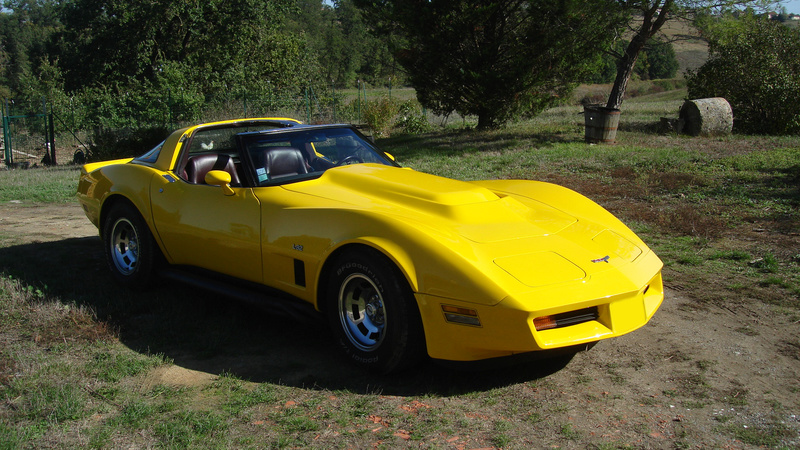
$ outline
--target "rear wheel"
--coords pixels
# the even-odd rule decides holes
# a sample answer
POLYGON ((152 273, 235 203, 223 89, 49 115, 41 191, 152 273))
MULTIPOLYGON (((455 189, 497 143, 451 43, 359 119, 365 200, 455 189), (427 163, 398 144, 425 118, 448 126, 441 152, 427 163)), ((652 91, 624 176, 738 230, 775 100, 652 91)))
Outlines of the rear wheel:
POLYGON ((376 372, 387 373, 405 368, 419 361, 425 355, 424 334, 417 306, 412 293, 405 280, 396 268, 380 253, 370 248, 356 251, 351 250, 338 257, 329 276, 327 313, 331 328, 342 351, 355 363, 376 372))
POLYGON ((137 209, 128 203, 117 203, 111 207, 104 223, 103 236, 105 252, 107 263, 116 281, 128 287, 137 288, 145 288, 151 283, 154 277, 154 268, 158 250, 148 226, 137 209))

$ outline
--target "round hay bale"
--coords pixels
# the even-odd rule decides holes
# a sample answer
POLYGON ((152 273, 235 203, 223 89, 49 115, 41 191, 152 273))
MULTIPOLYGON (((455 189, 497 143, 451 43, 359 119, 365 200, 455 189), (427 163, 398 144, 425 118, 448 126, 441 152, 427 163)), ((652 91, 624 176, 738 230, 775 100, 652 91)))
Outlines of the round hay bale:
POLYGON ((683 132, 693 136, 714 136, 727 135, 731 133, 733 125, 733 116, 731 107, 727 100, 720 97, 710 98, 686 100, 680 109, 679 116, 684 122, 683 132))

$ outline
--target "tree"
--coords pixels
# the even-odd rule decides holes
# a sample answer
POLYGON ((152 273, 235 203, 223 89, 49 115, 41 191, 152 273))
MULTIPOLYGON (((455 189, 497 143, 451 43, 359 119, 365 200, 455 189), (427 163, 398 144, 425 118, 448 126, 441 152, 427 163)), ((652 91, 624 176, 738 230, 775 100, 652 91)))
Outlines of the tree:
POLYGON ((41 110, 41 96, 48 96, 61 88, 61 73, 56 64, 57 58, 51 54, 51 37, 63 28, 59 19, 60 5, 58 1, 52 0, 31 1, 27 0, 14 0, 3 3, 12 13, 0 13, 0 36, 2 43, 0 54, 4 97, 15 99, 16 105, 28 103, 28 108, 37 111, 41 110))
POLYGON ((676 75, 679 65, 672 43, 668 42, 660 42, 653 40, 648 45, 646 51, 648 63, 648 68, 647 73, 649 79, 659 79, 672 78, 676 75))
POLYGON ((497 127, 518 114, 535 114, 570 92, 577 82, 585 78, 599 61, 598 47, 609 43, 622 18, 614 13, 614 0, 595 0, 587 2, 568 0, 502 0, 478 3, 460 0, 354 0, 375 21, 374 30, 388 38, 396 57, 405 70, 421 104, 440 114, 448 114, 454 111, 462 115, 478 115, 478 128, 497 127))
POLYGON ((704 33, 710 37, 710 56, 708 61, 695 72, 690 72, 686 78, 690 97, 724 97, 730 102, 735 118, 734 127, 740 132, 766 134, 800 134, 800 113, 797 107, 797 94, 800 90, 800 62, 797 57, 800 52, 800 30, 750 14, 735 20, 730 26, 719 26, 720 20, 716 20, 714 26, 704 29, 704 33))
POLYGON ((330 5, 318 0, 298 0, 298 9, 291 15, 287 29, 291 33, 304 35, 320 67, 319 78, 328 83, 332 82, 337 86, 355 87, 359 79, 372 84, 386 83, 387 79, 396 75, 394 60, 385 41, 377 38, 369 32, 364 16, 359 9, 354 6, 352 0, 337 0, 330 5))
POLYGON ((688 20, 692 19, 699 14, 715 9, 722 10, 729 8, 749 6, 765 6, 775 2, 767 0, 735 1, 724 0, 617 0, 617 7, 629 17, 628 27, 632 37, 629 43, 621 54, 617 54, 617 73, 606 107, 618 109, 622 104, 627 86, 638 58, 648 42, 660 32, 667 21, 680 18, 688 20))
MULTIPOLYGON (((642 80, 671 78, 675 77, 679 64, 673 46, 671 42, 663 42, 652 39, 642 51, 632 72, 642 80)), ((585 79, 584 82, 597 84, 606 83, 612 83, 615 79, 617 71, 617 63, 618 59, 630 42, 626 40, 617 40, 611 51, 603 54, 602 62, 599 68, 590 74, 589 78, 585 79)))
POLYGON ((84 87, 124 86, 133 83, 163 83, 165 65, 181 65, 191 82, 205 92, 213 88, 243 86, 254 89, 263 87, 268 81, 274 85, 296 85, 303 81, 308 70, 304 44, 302 37, 281 33, 282 22, 292 4, 292 0, 269 1, 249 0, 230 2, 223 0, 162 0, 143 2, 132 2, 125 0, 73 0, 64 4, 63 19, 65 28, 59 40, 67 90, 77 90, 84 87))

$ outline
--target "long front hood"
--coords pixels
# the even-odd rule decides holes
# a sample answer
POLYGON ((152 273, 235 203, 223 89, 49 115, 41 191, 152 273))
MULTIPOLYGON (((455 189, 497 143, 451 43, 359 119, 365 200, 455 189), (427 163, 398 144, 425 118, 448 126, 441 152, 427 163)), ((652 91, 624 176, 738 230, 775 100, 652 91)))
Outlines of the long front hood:
POLYGON ((435 176, 406 169, 370 164, 360 164, 329 170, 315 183, 300 183, 285 185, 286 189, 346 202, 361 207, 377 210, 391 208, 393 213, 412 217, 429 216, 431 220, 439 220, 453 231, 465 238, 478 243, 489 243, 554 234, 576 222, 576 218, 543 203, 525 205, 514 198, 471 183, 435 176))
MULTIPOLYGON (((635 268, 633 262, 650 251, 631 231, 598 205, 572 191, 551 184, 528 181, 463 182, 393 167, 362 164, 328 170, 319 180, 284 185, 285 189, 348 204, 352 208, 391 217, 398 223, 407 223, 410 229, 425 230, 447 248, 447 262, 431 263, 433 273, 442 272, 445 263, 458 266, 463 273, 473 273, 472 277, 484 277, 508 294, 530 292, 544 287, 593 279, 602 284, 611 283, 621 292, 634 289, 651 278, 659 268, 635 268)), ((428 294, 446 296, 459 292, 459 298, 496 303, 501 297, 486 298, 466 292, 456 278, 440 276, 440 289, 428 290, 428 294)))

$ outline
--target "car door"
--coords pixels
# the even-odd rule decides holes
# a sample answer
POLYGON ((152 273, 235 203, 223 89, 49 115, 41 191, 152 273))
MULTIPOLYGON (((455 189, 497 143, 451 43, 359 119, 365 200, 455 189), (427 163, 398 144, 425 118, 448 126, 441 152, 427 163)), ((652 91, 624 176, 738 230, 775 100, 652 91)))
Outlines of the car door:
POLYGON ((262 279, 260 236, 260 206, 250 187, 242 187, 239 178, 242 163, 233 139, 238 128, 199 129, 185 145, 173 171, 155 179, 151 185, 151 197, 154 224, 158 235, 172 263, 199 267, 232 276, 260 283, 262 279), (221 187, 204 184, 204 174, 211 170, 223 170, 232 175, 232 196, 221 187), (213 164, 192 164, 201 161, 214 160, 213 164))
POLYGON ((233 187, 234 195, 225 195, 221 187, 189 183, 181 179, 168 175, 153 181, 151 195, 153 217, 157 233, 173 264, 196 266, 224 274, 260 283, 262 279, 260 236, 260 208, 258 199, 254 196, 251 188, 233 187))

